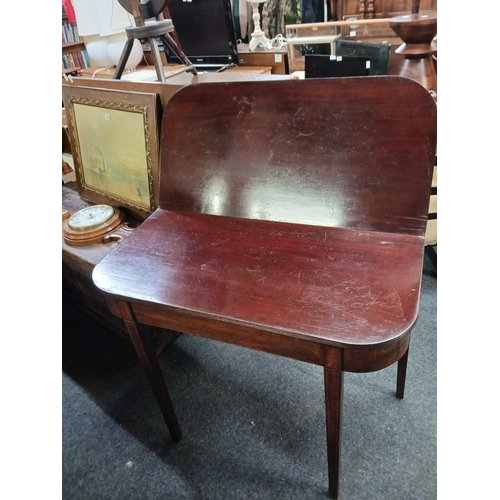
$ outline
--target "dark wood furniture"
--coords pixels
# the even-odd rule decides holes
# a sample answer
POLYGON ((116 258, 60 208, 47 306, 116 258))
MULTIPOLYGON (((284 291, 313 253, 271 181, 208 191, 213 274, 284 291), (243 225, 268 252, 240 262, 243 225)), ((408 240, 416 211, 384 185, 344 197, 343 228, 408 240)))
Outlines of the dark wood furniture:
MULTIPOLYGON (((367 0, 364 3, 367 10, 371 2, 371 11, 375 17, 385 17, 404 14, 412 11, 416 2, 413 0, 376 0, 374 3, 367 0)), ((341 20, 345 16, 359 15, 361 11, 362 0, 330 0, 332 15, 332 19, 336 19, 341 20)), ((420 0, 419 5, 421 11, 437 9, 437 0, 420 0)))
POLYGON ((424 243, 436 143, 436 104, 424 88, 408 78, 380 77, 191 85, 175 93, 164 113, 162 126, 160 207, 97 265, 93 272, 93 281, 106 295, 111 312, 123 319, 147 375, 173 440, 181 439, 181 431, 149 336, 138 329, 138 323, 162 327, 324 366, 329 487, 331 497, 338 498, 343 372, 372 372, 398 362, 396 397, 403 398, 410 333, 417 319, 424 252, 424 243))
MULTIPOLYGON (((62 237, 62 283, 64 295, 86 313, 103 323, 110 331, 130 340, 122 320, 111 314, 102 293, 97 289, 92 281, 92 272, 96 264, 119 243, 98 244, 81 248, 68 246, 62 237)), ((273 75, 238 72, 234 73, 228 71, 221 73, 206 73, 195 76, 187 73, 169 78, 166 83, 154 81, 137 81, 117 80, 110 78, 96 78, 78 77, 65 84, 93 88, 104 88, 126 92, 152 92, 157 94, 163 108, 179 89, 192 83, 228 82, 233 81, 281 81, 294 78, 290 75, 273 75)), ((92 204, 80 197, 76 180, 62 185, 62 209, 73 213, 92 204)), ((176 333, 169 332, 162 329, 151 329, 155 351, 158 353, 176 337, 176 333)), ((66 114, 64 109, 62 115, 62 152, 72 154, 71 146, 68 135, 66 114)), ((127 222, 134 227, 140 223, 127 211, 127 222)))
POLYGON ((437 75, 435 66, 432 57, 437 51, 437 45, 434 40, 437 33, 437 11, 425 13, 413 13, 409 15, 397 16, 389 20, 389 25, 394 31, 404 42, 401 46, 396 49, 396 52, 405 58, 400 70, 400 75, 413 79, 418 82, 430 91, 437 92, 437 75))
MULTIPOLYGON (((117 241, 80 247, 70 246, 62 239, 62 282, 63 304, 72 304, 104 325, 110 333, 116 334, 130 342, 130 338, 122 320, 111 314, 107 306, 104 294, 97 289, 92 280, 92 273, 95 265, 120 243, 117 241)), ((68 216, 93 204, 84 200, 79 196, 76 182, 70 182, 62 186, 62 205, 63 213, 67 212, 68 216)), ((170 343, 179 336, 180 333, 156 328, 144 327, 150 330, 154 351, 158 354, 170 343)), ((137 227, 141 222, 127 216, 127 223, 132 227, 137 227)))

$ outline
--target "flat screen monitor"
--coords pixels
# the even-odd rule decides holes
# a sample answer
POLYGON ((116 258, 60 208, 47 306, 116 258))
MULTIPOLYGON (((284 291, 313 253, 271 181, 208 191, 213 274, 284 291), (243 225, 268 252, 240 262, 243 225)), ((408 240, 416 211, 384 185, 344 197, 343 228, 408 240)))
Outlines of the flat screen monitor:
POLYGON ((349 56, 368 57, 370 60, 370 75, 388 75, 388 66, 391 48, 390 43, 384 44, 366 43, 348 40, 336 40, 335 50, 336 56, 349 56))
MULTIPOLYGON (((179 39, 184 53, 200 72, 217 70, 229 64, 238 64, 239 61, 230 0, 169 0, 167 5, 177 35, 179 39)), ((179 59, 165 46, 165 52, 170 63, 180 63, 179 59)))
POLYGON ((354 76, 369 76, 369 58, 363 57, 346 57, 318 54, 305 54, 305 78, 349 77, 354 76))

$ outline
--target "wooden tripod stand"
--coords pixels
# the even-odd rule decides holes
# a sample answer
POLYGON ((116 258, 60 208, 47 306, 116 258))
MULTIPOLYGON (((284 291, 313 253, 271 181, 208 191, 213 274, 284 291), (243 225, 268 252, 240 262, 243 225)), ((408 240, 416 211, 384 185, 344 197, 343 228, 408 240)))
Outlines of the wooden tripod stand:
POLYGON ((125 10, 134 16, 135 23, 135 27, 126 28, 127 40, 123 50, 114 75, 114 79, 120 79, 125 68, 133 46, 134 40, 138 38, 141 42, 149 41, 159 82, 165 82, 166 78, 161 60, 157 39, 160 38, 174 53, 185 66, 178 71, 171 73, 171 76, 188 71, 197 76, 197 71, 195 67, 183 52, 167 7, 167 0, 148 0, 143 3, 139 3, 139 0, 119 0, 119 2, 125 10), (146 23, 144 19, 153 20, 146 23), (165 20, 164 13, 168 16, 165 20))

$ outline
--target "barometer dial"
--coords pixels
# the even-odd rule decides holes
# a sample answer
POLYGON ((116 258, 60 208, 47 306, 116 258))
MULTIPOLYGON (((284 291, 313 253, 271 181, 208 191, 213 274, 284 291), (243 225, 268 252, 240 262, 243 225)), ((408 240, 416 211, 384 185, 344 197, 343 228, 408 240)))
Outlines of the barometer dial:
POLYGON ((115 212, 114 208, 108 205, 97 205, 93 206, 90 206, 80 210, 72 215, 68 220, 68 225, 71 230, 80 230, 82 231, 94 228, 106 222, 112 218, 115 212))

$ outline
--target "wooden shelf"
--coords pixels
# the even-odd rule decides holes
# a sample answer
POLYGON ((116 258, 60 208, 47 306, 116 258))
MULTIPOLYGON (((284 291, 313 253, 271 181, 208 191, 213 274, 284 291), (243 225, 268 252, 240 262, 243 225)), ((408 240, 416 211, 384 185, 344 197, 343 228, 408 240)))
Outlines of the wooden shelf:
POLYGON ((62 47, 62 55, 66 55, 72 53, 84 50, 86 47, 85 48, 85 44, 82 40, 78 42, 63 44, 62 47))
POLYGON ((74 67, 72 68, 62 69, 62 75, 73 75, 80 74, 82 70, 82 68, 78 67, 74 67))

